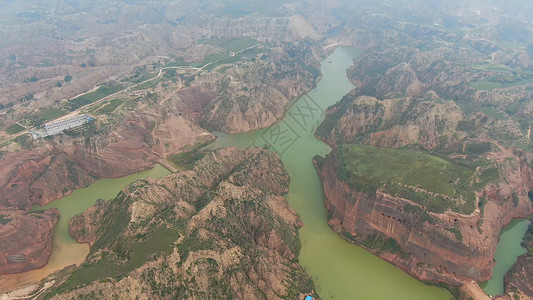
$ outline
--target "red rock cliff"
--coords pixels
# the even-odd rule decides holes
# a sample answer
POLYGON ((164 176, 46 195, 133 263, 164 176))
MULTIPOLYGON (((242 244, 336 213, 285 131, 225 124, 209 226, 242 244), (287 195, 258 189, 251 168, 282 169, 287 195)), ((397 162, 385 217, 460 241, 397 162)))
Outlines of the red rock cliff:
POLYGON ((59 213, 57 209, 52 209, 44 211, 29 213, 24 213, 18 210, 2 210, 0 213, 0 274, 15 273, 26 271, 42 267, 47 264, 52 248, 52 230, 59 218, 59 213))
POLYGON ((346 238, 359 244, 421 280, 439 281, 454 285, 458 285, 465 281, 474 280, 479 282, 487 280, 491 277, 491 271, 494 264, 493 259, 501 228, 513 218, 526 216, 532 212, 531 202, 526 198, 521 197, 516 205, 511 201, 510 193, 527 189, 525 182, 531 182, 530 170, 523 165, 518 174, 510 172, 506 178, 511 178, 508 185, 501 187, 489 187, 486 193, 488 200, 483 213, 478 208, 471 216, 450 212, 442 214, 427 213, 420 209, 405 210, 404 207, 420 207, 415 203, 406 199, 391 196, 378 191, 374 198, 351 188, 336 176, 336 158, 330 154, 318 169, 323 184, 330 226, 346 238), (395 240, 400 249, 386 250, 373 248, 374 244, 367 244, 376 234, 384 240, 391 238, 395 240), (444 228, 456 228, 460 233, 460 237, 444 228))

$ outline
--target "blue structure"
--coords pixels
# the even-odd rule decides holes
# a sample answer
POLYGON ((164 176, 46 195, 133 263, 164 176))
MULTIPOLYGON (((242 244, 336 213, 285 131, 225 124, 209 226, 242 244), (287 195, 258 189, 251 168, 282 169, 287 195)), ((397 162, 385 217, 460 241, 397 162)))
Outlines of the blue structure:
POLYGON ((313 300, 313 297, 311 296, 306 296, 305 300, 313 300))

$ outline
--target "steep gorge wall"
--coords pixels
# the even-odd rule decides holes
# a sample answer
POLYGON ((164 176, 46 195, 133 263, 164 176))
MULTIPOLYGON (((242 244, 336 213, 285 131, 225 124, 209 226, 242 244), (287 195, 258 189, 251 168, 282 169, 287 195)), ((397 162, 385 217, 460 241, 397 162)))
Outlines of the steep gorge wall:
POLYGON ((52 250, 52 230, 59 218, 59 213, 57 209, 52 209, 44 211, 36 212, 26 214, 18 210, 2 210, 0 213, 0 274, 15 273, 26 271, 42 267, 47 263, 52 250))
POLYGON ((528 199, 521 198, 516 206, 510 201, 502 201, 501 197, 498 202, 489 195, 483 214, 478 208, 471 216, 450 212, 442 214, 426 213, 421 209, 411 209, 418 204, 406 199, 391 196, 377 191, 375 198, 352 189, 346 183, 339 179, 336 173, 336 162, 334 157, 328 156, 319 169, 319 174, 323 184, 330 226, 346 238, 363 246, 384 259, 398 266, 419 279, 444 282, 448 284, 458 285, 465 281, 474 280, 479 282, 487 280, 491 277, 491 271, 494 264, 493 257, 501 228, 513 218, 526 216, 533 211, 528 199), (376 243, 375 234, 385 240, 392 238, 399 245, 399 249, 372 249, 376 243), (445 228, 456 228, 461 234, 461 238, 445 228))

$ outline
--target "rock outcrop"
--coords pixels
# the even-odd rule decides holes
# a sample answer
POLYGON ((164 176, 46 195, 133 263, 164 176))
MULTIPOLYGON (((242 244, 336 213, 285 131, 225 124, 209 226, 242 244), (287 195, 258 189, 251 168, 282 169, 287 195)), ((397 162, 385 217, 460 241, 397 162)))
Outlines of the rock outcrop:
POLYGON ((437 96, 434 92, 428 92, 422 97, 405 97, 381 100, 368 96, 360 96, 360 90, 354 89, 338 103, 328 109, 325 121, 317 127, 316 135, 330 145, 337 145, 345 143, 360 143, 380 147, 397 148, 413 144, 419 144, 428 149, 449 151, 464 152, 465 144, 475 144, 481 141, 520 141, 525 135, 520 128, 520 124, 511 118, 499 118, 488 115, 481 111, 467 116, 454 101, 446 101, 437 96))
MULTIPOLYGON (((79 133, 72 135, 60 135, 40 140, 33 140, 28 136, 19 137, 15 142, 3 148, 0 164, 0 212, 19 209, 18 213, 22 215, 34 205, 43 205, 69 194, 75 189, 88 186, 98 178, 107 177, 120 177, 151 168, 168 154, 178 152, 181 148, 210 140, 213 136, 173 110, 170 102, 168 108, 152 103, 150 97, 146 97, 136 102, 132 110, 117 111, 109 116, 102 115, 93 123, 82 128, 79 133)), ((51 226, 34 226, 42 221, 37 214, 29 214, 24 218, 36 220, 23 222, 13 228, 15 236, 34 232, 33 236, 46 236, 51 239, 51 226)), ((6 265, 6 261, 0 261, 0 269, 9 266, 10 273, 21 272, 43 266, 50 254, 49 249, 40 253, 39 263, 31 263, 12 265, 6 265)), ((6 247, 16 249, 27 247, 30 239, 10 239, 5 241, 6 247)), ((42 241, 36 238, 34 247, 42 248, 42 241)))
POLYGON ((479 282, 487 280, 491 277, 494 251, 498 240, 501 228, 513 218, 527 216, 533 212, 531 203, 527 197, 528 185, 531 181, 529 167, 522 165, 513 169, 504 167, 502 177, 514 178, 506 183, 500 182, 487 186, 479 195, 482 200, 473 214, 465 215, 448 210, 443 213, 427 212, 420 204, 408 199, 388 194, 379 188, 373 196, 354 188, 339 178, 340 163, 335 151, 324 159, 318 158, 315 161, 323 184, 330 226, 345 238, 364 247, 416 277, 423 280, 438 281, 453 285, 459 285, 467 281, 475 280, 479 282))
POLYGON ((300 41, 293 45, 282 48, 273 48, 274 54, 264 54, 253 62, 237 63, 227 70, 224 75, 213 73, 204 75, 191 84, 198 87, 210 88, 212 95, 217 95, 204 107, 200 124, 208 130, 232 133, 242 133, 270 126, 282 118, 291 100, 310 90, 315 86, 320 73, 317 68, 319 63, 313 55, 314 47, 305 41, 300 41))
POLYGON ((313 293, 313 283, 300 266, 297 259, 300 246, 297 230, 302 224, 283 196, 288 190, 289 177, 278 155, 259 149, 245 149, 228 148, 215 151, 205 156, 192 170, 171 174, 157 180, 140 180, 127 187, 113 201, 101 201, 70 221, 72 235, 80 241, 91 243, 91 251, 85 263, 65 278, 60 279, 44 296, 59 299, 89 295, 100 298, 116 295, 120 298, 137 296, 141 298, 157 295, 170 298, 214 298, 267 299, 296 298, 313 293), (115 279, 97 280, 113 276, 116 268, 121 270, 121 276, 115 279), (98 279, 83 275, 100 269, 98 279))
POLYGON ((30 270, 42 267, 47 264, 52 248, 52 231, 59 218, 59 212, 55 209, 51 209, 44 211, 37 211, 24 213, 19 210, 4 210, 0 211, 0 274, 16 273, 30 270))
POLYGON ((26 211, 34 204, 44 205, 69 193, 76 188, 88 186, 97 178, 104 177, 119 177, 151 168, 159 159, 150 146, 143 138, 149 133, 145 128, 149 125, 141 123, 139 119, 129 119, 109 135, 90 139, 72 139, 61 137, 56 137, 50 141, 35 141, 36 148, 30 150, 26 149, 7 153, 0 162, 0 207, 15 207, 26 211), (61 140, 69 140, 65 143, 61 140))

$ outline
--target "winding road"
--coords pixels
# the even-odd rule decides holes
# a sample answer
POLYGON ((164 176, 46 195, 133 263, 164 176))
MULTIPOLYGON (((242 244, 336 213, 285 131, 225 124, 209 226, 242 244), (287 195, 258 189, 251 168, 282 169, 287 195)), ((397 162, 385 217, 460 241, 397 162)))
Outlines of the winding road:
MULTIPOLYGON (((197 67, 187 66, 174 66, 164 67, 159 70, 158 74, 154 77, 133 85, 114 93, 104 97, 94 102, 85 105, 71 112, 66 115, 47 122, 48 123, 56 121, 56 120, 71 117, 76 115, 82 110, 98 104, 112 97, 120 94, 125 93, 129 90, 146 83, 157 79, 162 76, 164 71, 170 69, 187 70, 191 70, 196 71, 196 74, 202 71, 210 65, 223 61, 228 58, 224 58, 208 63, 199 68, 197 67)), ((36 129, 36 127, 32 127, 18 133, 10 135, 8 134, 5 139, 2 143, 8 142, 18 137, 29 133, 30 130, 36 129)), ((232 57, 243 52, 260 46, 260 44, 256 44, 236 52, 231 52, 229 57, 232 57)), ((101 85, 96 85, 88 91, 79 94, 71 98, 72 99, 85 95, 98 89, 101 85)), ((180 83, 179 88, 174 91, 171 95, 162 101, 162 103, 169 99, 172 96, 182 87, 180 78, 180 83)))

